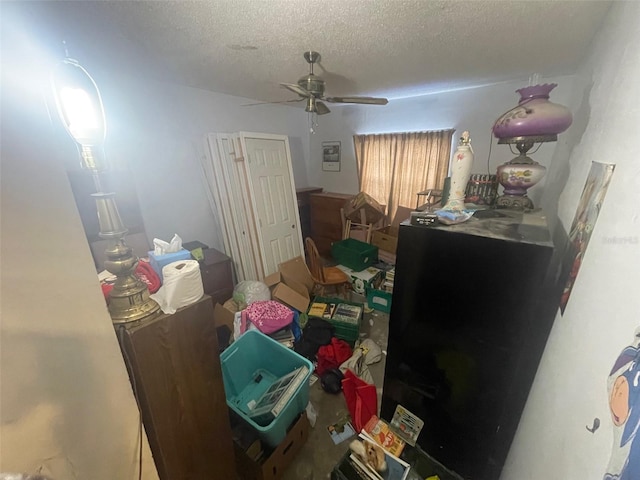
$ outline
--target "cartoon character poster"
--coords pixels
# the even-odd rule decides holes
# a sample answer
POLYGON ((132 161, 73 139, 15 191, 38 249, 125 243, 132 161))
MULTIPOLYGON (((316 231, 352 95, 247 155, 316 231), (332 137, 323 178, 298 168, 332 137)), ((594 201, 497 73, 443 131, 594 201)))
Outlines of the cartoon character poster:
POLYGON ((563 315, 578 273, 605 196, 614 170, 616 165, 593 162, 583 190, 569 234, 569 242, 564 259, 565 271, 568 271, 567 281, 561 299, 560 308, 563 315))
POLYGON ((603 480, 635 480, 640 479, 640 439, 637 434, 640 423, 640 339, 636 334, 636 343, 623 349, 614 364, 608 378, 609 405, 611 417, 614 427, 614 439, 610 461, 603 480))

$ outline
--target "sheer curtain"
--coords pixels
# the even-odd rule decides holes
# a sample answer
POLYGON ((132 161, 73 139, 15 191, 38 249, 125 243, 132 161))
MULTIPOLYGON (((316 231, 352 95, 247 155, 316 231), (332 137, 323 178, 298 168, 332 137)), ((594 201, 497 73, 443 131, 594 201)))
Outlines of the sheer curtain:
POLYGON ((382 204, 386 204, 388 219, 392 220, 399 206, 412 207, 416 201, 416 193, 429 188, 442 189, 447 175, 454 129, 438 131, 383 134, 361 135, 354 135, 354 142, 360 186, 360 190, 366 192, 382 204))

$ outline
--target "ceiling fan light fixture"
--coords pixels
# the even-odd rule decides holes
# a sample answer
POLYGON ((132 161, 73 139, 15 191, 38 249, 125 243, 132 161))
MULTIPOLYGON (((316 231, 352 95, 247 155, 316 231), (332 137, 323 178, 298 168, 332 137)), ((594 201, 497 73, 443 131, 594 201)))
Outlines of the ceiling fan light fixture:
POLYGON ((316 107, 315 98, 312 96, 308 97, 306 103, 305 111, 311 113, 316 113, 316 107))

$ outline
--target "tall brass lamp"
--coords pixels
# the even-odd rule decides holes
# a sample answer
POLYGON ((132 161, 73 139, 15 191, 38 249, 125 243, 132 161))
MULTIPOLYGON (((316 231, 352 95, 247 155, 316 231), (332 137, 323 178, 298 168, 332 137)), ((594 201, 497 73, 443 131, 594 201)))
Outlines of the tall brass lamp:
POLYGON ((106 169, 103 146, 106 135, 106 123, 102 101, 97 85, 85 69, 75 60, 67 57, 54 68, 51 79, 58 113, 65 128, 77 144, 80 154, 82 167, 92 175, 97 193, 92 194, 96 203, 100 230, 99 237, 108 240, 104 268, 117 277, 110 293, 108 308, 113 322, 117 324, 132 322, 157 314, 159 310, 158 304, 149 297, 148 286, 136 276, 135 271, 138 261, 131 248, 126 245, 124 238, 128 231, 121 219, 115 200, 115 194, 103 192, 100 180, 100 173, 106 169))

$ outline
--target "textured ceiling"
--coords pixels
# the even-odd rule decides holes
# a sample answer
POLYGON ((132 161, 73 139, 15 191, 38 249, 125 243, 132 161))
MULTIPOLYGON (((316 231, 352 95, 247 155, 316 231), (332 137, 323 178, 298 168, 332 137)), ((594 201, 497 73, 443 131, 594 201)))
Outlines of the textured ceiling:
POLYGON ((266 101, 286 100, 296 96, 278 86, 280 82, 295 83, 309 68, 301 53, 312 48, 322 53, 321 64, 315 71, 327 81, 327 95, 374 95, 395 98, 512 79, 526 80, 532 73, 548 76, 573 73, 611 3, 594 1, 507 1, 349 0, 212 0, 207 1, 127 1, 17 2, 12 9, 4 1, 2 7, 24 34, 33 34, 52 45, 66 39, 72 54, 84 64, 135 72, 143 71, 160 79, 233 95, 266 101))

